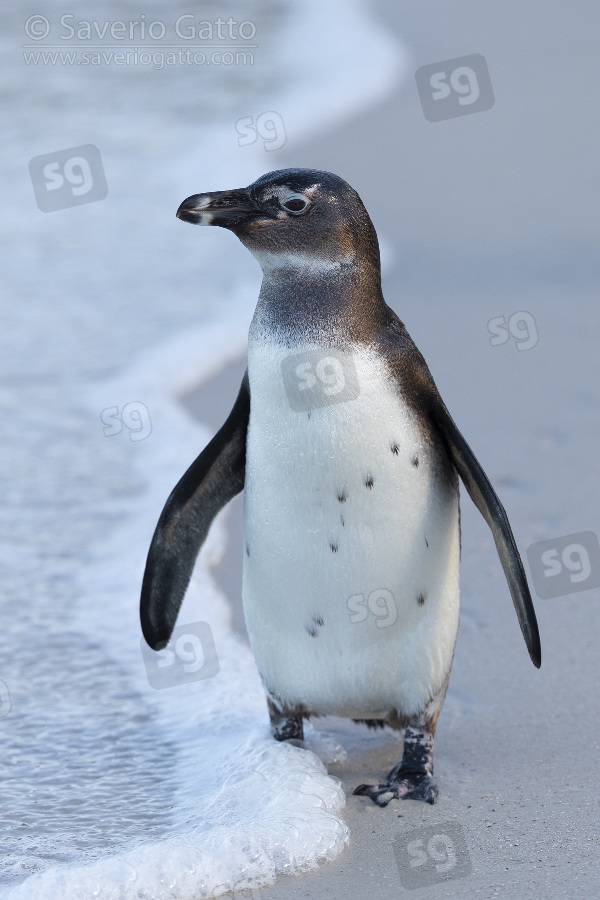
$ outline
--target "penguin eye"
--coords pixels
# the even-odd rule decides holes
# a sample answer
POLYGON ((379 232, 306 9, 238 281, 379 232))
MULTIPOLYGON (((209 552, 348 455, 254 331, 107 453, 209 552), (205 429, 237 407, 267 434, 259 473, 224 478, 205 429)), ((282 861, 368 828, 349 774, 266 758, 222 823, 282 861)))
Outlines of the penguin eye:
POLYGON ((297 214, 305 210, 308 206, 308 202, 302 195, 294 195, 290 197, 282 204, 284 209, 293 213, 297 214))

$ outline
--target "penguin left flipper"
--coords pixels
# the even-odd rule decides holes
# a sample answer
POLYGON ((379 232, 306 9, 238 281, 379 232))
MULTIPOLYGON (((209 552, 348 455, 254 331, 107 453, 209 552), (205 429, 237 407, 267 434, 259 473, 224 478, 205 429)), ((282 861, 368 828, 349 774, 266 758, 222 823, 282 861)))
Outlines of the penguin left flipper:
POLYGON ((521 558, 504 508, 477 459, 451 417, 437 390, 430 399, 430 415, 448 450, 451 458, 471 498, 491 530, 510 591, 515 609, 531 660, 538 669, 541 664, 541 646, 536 616, 521 558))
POLYGON ((149 646, 158 651, 168 643, 194 567, 195 561, 215 516, 231 499, 243 490, 245 481, 246 441, 250 409, 250 392, 247 370, 233 409, 223 426, 182 477, 170 495, 160 516, 148 554, 141 593, 140 612, 143 635, 149 646))
POLYGON ((538 669, 541 664, 541 647, 537 619, 522 562, 505 510, 480 464, 450 415, 442 399, 424 359, 396 314, 389 308, 386 327, 380 335, 380 346, 388 361, 392 376, 399 386, 406 381, 406 373, 411 373, 408 382, 409 393, 418 406, 421 415, 425 414, 434 432, 438 434, 472 500, 491 530, 512 598, 519 623, 532 662, 538 669))

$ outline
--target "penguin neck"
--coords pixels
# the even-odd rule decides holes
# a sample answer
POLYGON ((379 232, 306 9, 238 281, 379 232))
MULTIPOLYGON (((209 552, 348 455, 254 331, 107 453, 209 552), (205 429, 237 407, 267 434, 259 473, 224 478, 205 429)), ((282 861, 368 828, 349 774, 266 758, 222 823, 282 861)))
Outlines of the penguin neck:
POLYGON ((264 275, 251 330, 252 337, 274 339, 289 344, 305 342, 322 343, 367 341, 370 335, 384 325, 386 306, 382 293, 379 266, 369 262, 358 263, 354 260, 341 262, 297 254, 293 256, 260 260, 264 275))

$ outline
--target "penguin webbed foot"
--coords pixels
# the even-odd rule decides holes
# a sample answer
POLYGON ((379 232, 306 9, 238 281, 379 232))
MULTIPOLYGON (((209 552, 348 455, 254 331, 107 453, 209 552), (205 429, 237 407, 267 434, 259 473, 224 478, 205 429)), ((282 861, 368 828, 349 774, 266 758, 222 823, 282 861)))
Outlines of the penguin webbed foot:
POLYGON ((387 782, 373 785, 361 784, 354 790, 352 794, 370 797, 377 805, 383 808, 393 799, 412 799, 434 804, 438 795, 438 787, 433 778, 433 732, 419 728, 407 727, 404 736, 404 748, 402 760, 387 774, 387 782))
POLYGON ((390 780, 385 783, 373 785, 361 784, 353 791, 353 795, 360 795, 369 797, 381 808, 385 808, 392 799, 412 799, 434 804, 438 795, 438 786, 431 776, 423 774, 415 775, 414 773, 405 777, 400 773, 399 780, 390 780))

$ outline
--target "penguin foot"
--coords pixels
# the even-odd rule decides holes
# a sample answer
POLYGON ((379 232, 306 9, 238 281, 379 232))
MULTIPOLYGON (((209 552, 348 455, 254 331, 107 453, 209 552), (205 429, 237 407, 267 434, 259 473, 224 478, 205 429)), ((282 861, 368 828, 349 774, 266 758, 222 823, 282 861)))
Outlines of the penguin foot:
POLYGON ((413 775, 397 781, 391 781, 381 784, 373 785, 361 784, 353 791, 353 795, 361 795, 369 797, 381 808, 385 808, 392 799, 412 799, 434 804, 438 795, 438 787, 433 778, 427 775, 413 775))
POLYGON ((421 728, 407 727, 404 736, 404 750, 402 760, 389 772, 385 783, 374 785, 361 784, 352 792, 356 795, 369 796, 379 807, 385 807, 393 799, 412 799, 434 804, 438 794, 438 789, 433 777, 433 731, 421 728))
POLYGON ((268 705, 272 735, 278 742, 291 741, 300 746, 304 746, 303 741, 304 736, 303 731, 303 713, 301 709, 297 709, 289 710, 281 708, 268 696, 268 705))

